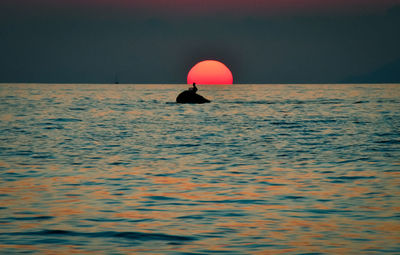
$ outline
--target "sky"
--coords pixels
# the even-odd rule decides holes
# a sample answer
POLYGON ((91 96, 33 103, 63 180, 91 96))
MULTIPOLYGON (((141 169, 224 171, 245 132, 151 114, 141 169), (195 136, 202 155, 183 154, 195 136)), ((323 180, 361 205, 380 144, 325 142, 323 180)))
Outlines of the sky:
POLYGON ((221 61, 231 69, 235 83, 303 83, 400 82, 400 0, 338 0, 334 1, 310 0, 129 0, 1 0, 0 8, 0 83, 17 82, 48 83, 113 83, 117 74, 120 83, 185 83, 190 68, 199 61, 213 59, 221 61))

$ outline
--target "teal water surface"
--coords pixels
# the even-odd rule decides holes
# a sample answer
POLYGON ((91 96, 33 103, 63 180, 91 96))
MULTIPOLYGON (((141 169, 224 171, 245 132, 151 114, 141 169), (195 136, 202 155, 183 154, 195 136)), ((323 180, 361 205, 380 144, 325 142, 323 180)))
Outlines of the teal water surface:
POLYGON ((170 85, 0 84, 0 253, 69 254, 135 254, 139 253, 162 254, 392 254, 400 253, 400 205, 399 201, 400 145, 400 84, 349 85, 263 85, 199 86, 198 93, 213 101, 203 105, 182 105, 174 103, 176 95, 188 85, 170 85))

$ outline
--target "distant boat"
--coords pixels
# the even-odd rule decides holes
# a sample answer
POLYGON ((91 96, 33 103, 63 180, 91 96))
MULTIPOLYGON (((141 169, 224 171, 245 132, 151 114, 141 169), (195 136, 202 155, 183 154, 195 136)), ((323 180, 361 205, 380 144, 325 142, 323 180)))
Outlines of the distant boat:
POLYGON ((119 81, 118 76, 115 72, 115 77, 114 82, 115 84, 119 84, 119 81))

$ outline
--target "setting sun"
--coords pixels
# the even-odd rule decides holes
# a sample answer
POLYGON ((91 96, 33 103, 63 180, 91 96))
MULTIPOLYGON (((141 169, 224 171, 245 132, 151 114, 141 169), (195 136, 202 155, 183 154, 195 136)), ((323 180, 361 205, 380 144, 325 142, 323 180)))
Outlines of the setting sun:
POLYGON ((228 67, 227 67, 222 63, 218 61, 212 60, 206 60, 198 63, 192 67, 188 74, 187 79, 188 84, 196 83, 201 84, 233 84, 233 77, 231 72, 228 67))

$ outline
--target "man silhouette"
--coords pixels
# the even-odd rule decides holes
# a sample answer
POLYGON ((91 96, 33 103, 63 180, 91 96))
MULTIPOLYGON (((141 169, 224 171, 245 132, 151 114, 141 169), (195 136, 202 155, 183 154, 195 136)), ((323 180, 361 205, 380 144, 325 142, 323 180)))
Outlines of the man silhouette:
POLYGON ((193 83, 193 87, 189 88, 189 92, 190 91, 194 93, 196 93, 198 89, 197 88, 195 82, 193 83))

